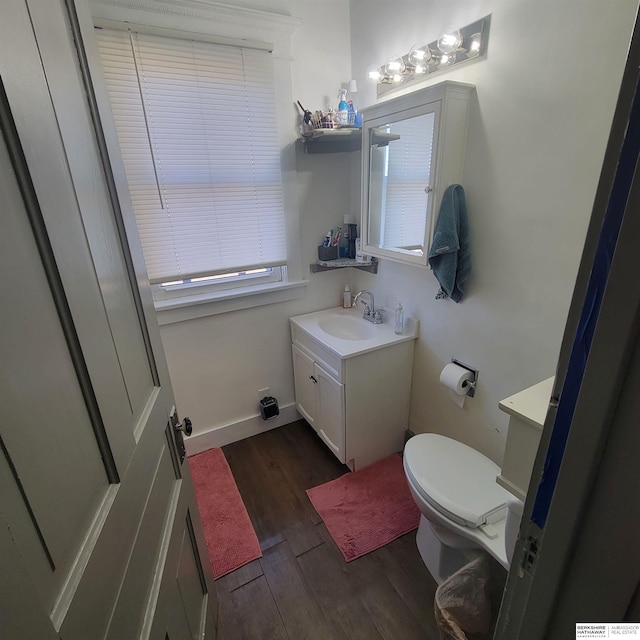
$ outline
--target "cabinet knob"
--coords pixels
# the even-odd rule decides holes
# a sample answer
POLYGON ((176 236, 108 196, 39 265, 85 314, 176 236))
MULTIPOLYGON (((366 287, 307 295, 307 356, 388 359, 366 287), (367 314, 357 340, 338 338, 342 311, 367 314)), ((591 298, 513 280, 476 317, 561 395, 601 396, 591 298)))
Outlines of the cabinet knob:
POLYGON ((433 191, 432 187, 428 186, 426 186, 424 190, 425 194, 428 194, 433 191))
POLYGON ((311 376, 310 374, 309 379, 313 381, 314 384, 317 384, 317 380, 312 374, 311 376))

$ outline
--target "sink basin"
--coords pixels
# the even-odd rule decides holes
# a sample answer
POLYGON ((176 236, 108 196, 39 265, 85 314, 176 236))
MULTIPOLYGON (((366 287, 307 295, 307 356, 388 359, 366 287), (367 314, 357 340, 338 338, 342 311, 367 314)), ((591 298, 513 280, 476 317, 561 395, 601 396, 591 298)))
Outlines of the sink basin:
POLYGON ((318 326, 321 330, 334 337, 345 340, 366 340, 375 336, 375 332, 376 326, 360 317, 349 316, 335 313, 325 316, 318 321, 318 326))
POLYGON ((359 309, 335 307, 290 318, 293 341, 305 345, 313 344, 313 348, 308 346, 306 348, 313 352, 319 348, 328 350, 324 352, 329 359, 333 353, 340 358, 348 358, 417 338, 419 329, 418 320, 407 316, 405 323, 405 332, 400 335, 394 334, 394 327, 392 323, 373 324, 362 318, 362 311, 359 309))

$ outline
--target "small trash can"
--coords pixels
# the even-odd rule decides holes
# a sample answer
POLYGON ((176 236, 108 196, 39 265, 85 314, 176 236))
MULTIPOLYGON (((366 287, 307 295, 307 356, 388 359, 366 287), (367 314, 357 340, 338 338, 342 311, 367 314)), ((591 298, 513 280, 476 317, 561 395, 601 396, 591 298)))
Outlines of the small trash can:
POLYGON ((436 621, 438 625, 441 640, 491 640, 500 603, 501 594, 506 578, 506 574, 498 576, 491 570, 490 559, 485 555, 470 562, 442 583, 436 591, 434 603, 436 621))

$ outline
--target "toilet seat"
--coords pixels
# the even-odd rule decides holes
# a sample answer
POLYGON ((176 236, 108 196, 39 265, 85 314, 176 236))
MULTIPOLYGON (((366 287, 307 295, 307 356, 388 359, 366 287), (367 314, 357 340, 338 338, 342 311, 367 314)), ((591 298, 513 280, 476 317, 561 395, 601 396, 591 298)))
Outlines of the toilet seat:
POLYGON ((443 515, 459 525, 475 529, 483 525, 497 522, 505 518, 508 492, 496 483, 496 477, 500 472, 500 468, 479 452, 458 441, 436 434, 430 433, 413 436, 407 443, 404 450, 404 467, 413 487, 426 502, 443 515))

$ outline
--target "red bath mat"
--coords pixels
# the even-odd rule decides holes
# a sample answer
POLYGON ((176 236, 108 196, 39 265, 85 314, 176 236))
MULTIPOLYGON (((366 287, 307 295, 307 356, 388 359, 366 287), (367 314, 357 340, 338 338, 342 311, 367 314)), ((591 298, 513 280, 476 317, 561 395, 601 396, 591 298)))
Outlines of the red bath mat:
POLYGON ((222 449, 214 448, 188 458, 195 488, 196 497, 203 525, 205 538, 214 577, 218 578, 261 556, 261 549, 254 529, 222 449))
POLYGON ((348 473, 335 480, 307 490, 309 498, 347 562, 381 547, 402 535, 417 528, 420 517, 420 512, 409 491, 400 455, 395 454, 353 473, 348 473))

